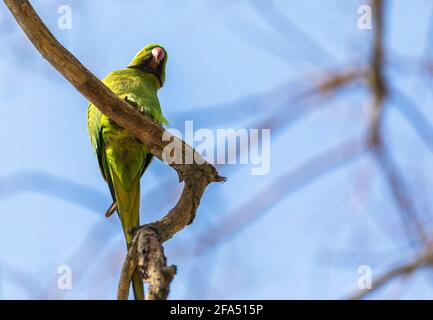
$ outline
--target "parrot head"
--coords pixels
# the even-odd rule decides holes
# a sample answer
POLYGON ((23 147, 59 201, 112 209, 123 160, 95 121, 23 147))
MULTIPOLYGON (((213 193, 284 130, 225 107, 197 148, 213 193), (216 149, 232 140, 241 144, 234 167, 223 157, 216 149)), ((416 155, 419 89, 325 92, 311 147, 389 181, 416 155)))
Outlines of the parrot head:
POLYGON ((136 68, 148 73, 154 74, 157 78, 160 84, 160 87, 162 87, 165 81, 165 72, 167 60, 167 53, 164 48, 157 44, 150 44, 145 47, 138 52, 129 64, 127 68, 136 68))

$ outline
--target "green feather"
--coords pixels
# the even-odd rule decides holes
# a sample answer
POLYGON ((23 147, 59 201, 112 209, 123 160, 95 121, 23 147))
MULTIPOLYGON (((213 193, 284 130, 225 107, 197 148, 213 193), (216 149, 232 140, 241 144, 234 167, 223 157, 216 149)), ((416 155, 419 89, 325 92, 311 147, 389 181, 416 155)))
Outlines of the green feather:
MULTIPOLYGON (((97 157, 102 176, 108 184, 113 201, 117 203, 117 208, 128 248, 133 238, 129 232, 133 228, 139 226, 140 188, 140 179, 152 160, 152 156, 147 150, 146 146, 133 135, 100 112, 96 106, 90 104, 88 108, 88 129, 92 145, 97 157)), ((149 67, 147 63, 152 57, 150 51, 158 45, 149 45, 138 52, 126 69, 118 70, 110 73, 103 81, 117 96, 128 101, 135 107, 145 112, 159 124, 164 124, 168 122, 163 115, 157 95, 157 90, 163 86, 165 79, 165 71, 167 59, 167 55, 164 48, 165 55, 164 59, 156 70, 149 67)), ((143 283, 137 272, 133 277, 133 286, 135 299, 144 299, 143 283)))

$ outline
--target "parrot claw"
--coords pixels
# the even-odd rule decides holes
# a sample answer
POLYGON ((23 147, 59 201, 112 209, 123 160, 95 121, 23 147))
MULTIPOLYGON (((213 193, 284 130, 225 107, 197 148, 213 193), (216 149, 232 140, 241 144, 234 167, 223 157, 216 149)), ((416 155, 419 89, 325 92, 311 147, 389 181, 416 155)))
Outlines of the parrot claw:
POLYGON ((127 95, 126 97, 125 95, 124 100, 125 101, 135 107, 138 108, 139 111, 144 114, 147 114, 146 109, 145 107, 141 106, 140 106, 134 101, 129 99, 127 95))
POLYGON ((129 99, 127 95, 126 97, 125 95, 124 100, 125 101, 133 106, 138 107, 137 103, 134 101, 129 99))

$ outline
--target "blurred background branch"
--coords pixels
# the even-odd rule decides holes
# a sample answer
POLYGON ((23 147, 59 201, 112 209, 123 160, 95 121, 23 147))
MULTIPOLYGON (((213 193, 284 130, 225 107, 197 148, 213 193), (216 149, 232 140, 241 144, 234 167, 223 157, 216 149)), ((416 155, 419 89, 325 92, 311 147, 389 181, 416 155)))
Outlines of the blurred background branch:
MULTIPOLYGON (((432 296, 431 248, 432 218, 433 109, 428 107, 433 102, 431 45, 433 5, 425 3, 381 1, 330 1, 319 6, 316 1, 294 2, 287 1, 199 2, 185 0, 180 5, 133 1, 136 13, 131 13, 130 6, 114 2, 70 3, 76 19, 71 31, 56 30, 54 18, 59 2, 54 0, 40 9, 58 37, 76 51, 78 57, 101 77, 126 63, 130 53, 142 46, 143 38, 153 38, 168 44, 170 55, 167 86, 162 94, 163 105, 177 105, 175 110, 165 110, 173 128, 182 128, 185 120, 194 120, 194 128, 270 128, 272 137, 271 170, 267 176, 250 176, 249 165, 218 164, 218 170, 232 178, 223 190, 218 186, 210 187, 200 208, 200 218, 172 244, 167 243, 166 250, 174 263, 182 266, 173 282, 177 298, 386 298, 397 291, 400 298, 428 298, 432 296), (359 265, 369 265, 372 270, 372 290, 356 290, 359 265), (358 8, 366 4, 372 9, 372 29, 362 30, 357 27, 358 8), (148 9, 154 13, 147 26, 137 25, 148 9), (103 30, 91 30, 88 20, 93 22, 96 14, 103 30), (132 15, 128 20, 113 26, 113 17, 132 15), (138 37, 124 31, 146 30, 138 37), (112 39, 122 39, 121 45, 112 46, 112 39), (148 31, 153 23, 162 30, 148 31)), ((8 44, 0 61, 1 74, 9 74, 8 79, 1 78, 0 94, 6 105, 15 107, 0 109, 0 119, 7 113, 11 123, 19 121, 42 142, 25 146, 28 137, 4 121, 1 136, 10 137, 0 178, 0 212, 7 212, 1 233, 6 237, 13 237, 7 225, 19 226, 35 239, 32 260, 50 253, 33 271, 19 269, 22 261, 4 245, 0 263, 3 297, 77 298, 112 297, 115 293, 111 291, 124 257, 118 222, 104 220, 90 212, 101 213, 110 202, 93 161, 84 126, 85 101, 77 99, 53 79, 58 79, 21 40, 21 36, 6 15, 0 22, 0 32, 8 44), (75 288, 71 291, 58 291, 56 266, 62 263, 73 266, 75 288), (36 75, 43 86, 30 94, 13 90, 36 75), (58 102, 84 107, 67 115, 52 108, 58 102), (48 121, 26 108, 30 101, 43 107, 48 121), (27 225, 47 226, 43 236, 27 229, 27 225), (60 231, 65 242, 57 249, 51 240, 57 238, 60 231), (32 276, 39 281, 26 284, 25 280, 32 276), (68 132, 63 121, 66 116, 70 121, 68 132), (37 217, 29 216, 27 212, 41 212, 37 217), (27 160, 31 151, 33 163, 27 160), (31 203, 32 211, 24 204, 31 203)), ((170 189, 177 177, 155 162, 142 195, 142 218, 147 222, 157 220, 179 197, 183 185, 170 189)), ((249 154, 247 148, 236 155, 249 154)))

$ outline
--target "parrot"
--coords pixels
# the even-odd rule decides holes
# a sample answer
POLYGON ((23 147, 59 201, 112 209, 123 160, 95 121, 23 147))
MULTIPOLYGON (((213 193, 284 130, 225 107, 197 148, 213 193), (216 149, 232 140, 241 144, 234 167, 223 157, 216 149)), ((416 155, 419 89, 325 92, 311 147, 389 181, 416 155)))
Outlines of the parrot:
MULTIPOLYGON (((102 176, 108 185, 113 202, 105 214, 109 218, 116 210, 122 226, 127 248, 131 246, 132 238, 131 231, 139 226, 140 188, 140 179, 150 164, 153 157, 151 153, 147 151, 146 145, 132 134, 105 115, 93 104, 89 103, 87 115, 88 130, 92 146, 96 154, 102 176)), ((161 125, 168 124, 162 112, 158 97, 156 92, 164 85, 167 60, 167 51, 158 44, 151 44, 146 46, 137 53, 126 68, 109 73, 102 81, 115 94, 148 115, 157 123, 161 125)), ((132 285, 135 300, 144 300, 144 288, 143 281, 139 273, 135 271, 132 278, 132 285)))

